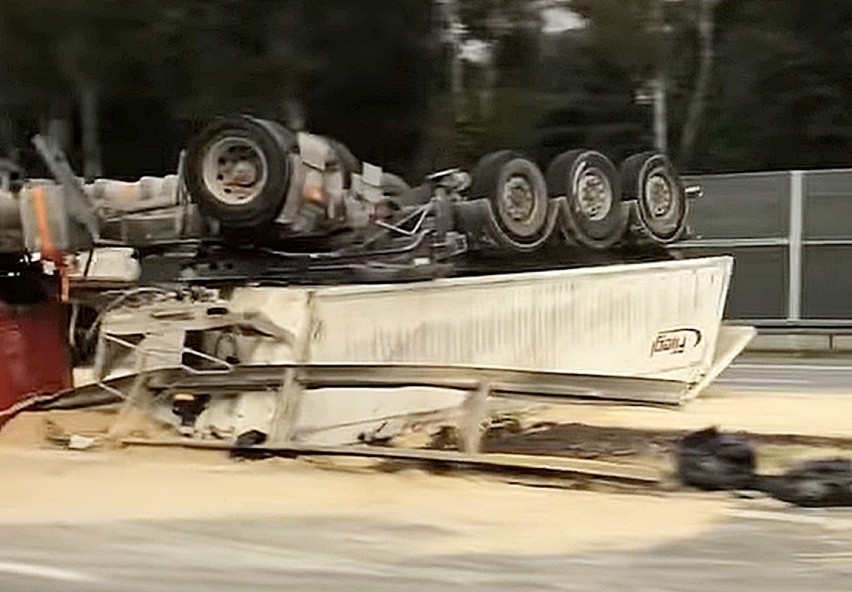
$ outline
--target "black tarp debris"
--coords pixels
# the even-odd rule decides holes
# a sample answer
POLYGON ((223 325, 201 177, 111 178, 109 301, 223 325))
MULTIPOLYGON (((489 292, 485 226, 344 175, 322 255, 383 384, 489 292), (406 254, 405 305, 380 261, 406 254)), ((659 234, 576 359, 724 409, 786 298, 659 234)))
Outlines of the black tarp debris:
POLYGON ((679 442, 677 448, 677 470, 678 478, 683 484, 705 490, 725 490, 750 489, 754 484, 755 456, 753 446, 744 436, 719 433, 714 427, 696 432, 690 433, 679 442))
POLYGON ((755 472, 755 451, 753 445, 745 435, 720 433, 716 428, 707 428, 687 435, 680 440, 676 449, 678 479, 684 485, 708 491, 731 490, 747 490, 760 491, 782 501, 806 507, 852 506, 852 459, 834 458, 802 462, 780 475, 760 475, 755 472))
POLYGON ((805 507, 825 507, 852 506, 852 460, 840 458, 801 462, 780 476, 767 476, 760 479, 760 489, 779 500, 805 507))

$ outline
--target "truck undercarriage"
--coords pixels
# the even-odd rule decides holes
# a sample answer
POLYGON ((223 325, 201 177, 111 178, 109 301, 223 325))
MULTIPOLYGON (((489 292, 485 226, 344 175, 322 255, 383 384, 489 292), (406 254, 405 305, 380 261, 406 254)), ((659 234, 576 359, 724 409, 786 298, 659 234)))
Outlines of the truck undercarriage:
POLYGON ((638 154, 624 161, 619 172, 603 154, 590 150, 570 150, 555 158, 543 173, 532 160, 506 149, 483 156, 469 174, 459 169, 437 172, 415 187, 376 166, 359 162, 340 142, 312 134, 291 132, 275 122, 245 116, 216 121, 196 136, 182 155, 177 174, 125 182, 104 179, 82 184, 49 137, 33 140, 59 183, 33 180, 3 199, 5 215, 1 230, 8 251, 77 253, 104 247, 126 247, 135 251, 141 282, 232 283, 337 283, 401 281, 436 277, 670 258, 663 247, 679 239, 685 231, 687 198, 695 193, 685 189, 667 157, 653 153, 638 154), (40 221, 38 212, 46 210, 46 220, 40 221))

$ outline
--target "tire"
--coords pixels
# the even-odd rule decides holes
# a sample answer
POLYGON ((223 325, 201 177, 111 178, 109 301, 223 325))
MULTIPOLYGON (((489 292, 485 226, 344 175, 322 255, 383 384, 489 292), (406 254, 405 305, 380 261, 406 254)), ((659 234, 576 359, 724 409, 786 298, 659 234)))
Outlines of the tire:
POLYGON ((607 157, 596 151, 581 149, 564 152, 557 156, 548 167, 546 177, 548 190, 551 197, 566 197, 561 214, 561 227, 563 235, 569 243, 575 243, 597 250, 609 249, 625 238, 629 220, 629 207, 621 202, 621 189, 620 180, 614 165, 607 157))
POLYGON ((623 187, 623 200, 635 202, 631 206, 631 230, 640 237, 662 245, 669 244, 679 239, 683 234, 686 226, 687 204, 686 194, 680 178, 669 159, 664 155, 654 152, 646 152, 631 156, 622 163, 621 172, 623 187))
POLYGON ((469 197, 476 199, 483 198, 487 199, 498 231, 508 238, 508 242, 516 244, 520 247, 539 244, 548 230, 547 221, 549 202, 545 180, 540 170, 534 162, 511 150, 502 150, 482 157, 472 171, 472 180, 469 197))
POLYGON ((257 228, 272 222, 278 214, 287 193, 291 174, 289 155, 296 145, 295 136, 279 123, 244 116, 218 120, 209 125, 193 138, 187 151, 186 168, 186 183, 190 194, 204 214, 218 221, 222 228, 231 230, 257 228))

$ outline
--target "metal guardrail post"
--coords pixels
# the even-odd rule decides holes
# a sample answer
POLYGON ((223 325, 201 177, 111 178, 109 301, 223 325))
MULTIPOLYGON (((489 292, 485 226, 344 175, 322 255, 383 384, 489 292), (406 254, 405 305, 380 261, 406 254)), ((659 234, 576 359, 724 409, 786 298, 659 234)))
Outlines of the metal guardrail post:
POLYGON ((788 304, 787 321, 801 321, 802 273, 802 251, 803 229, 804 195, 804 176, 802 171, 790 171, 790 204, 788 260, 789 270, 788 293, 788 304))

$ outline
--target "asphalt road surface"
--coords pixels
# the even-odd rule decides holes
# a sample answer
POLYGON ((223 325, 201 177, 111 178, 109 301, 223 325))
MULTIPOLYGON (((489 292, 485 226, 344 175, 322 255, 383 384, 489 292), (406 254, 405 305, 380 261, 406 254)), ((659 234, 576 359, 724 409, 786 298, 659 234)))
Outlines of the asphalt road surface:
POLYGON ((764 391, 801 393, 810 392, 831 392, 852 394, 852 358, 803 358, 752 356, 746 356, 741 358, 721 375, 713 384, 729 388, 764 391))
MULTIPOLYGON (((562 556, 478 555, 416 556, 406 552, 406 543, 414 537, 429 537, 438 526, 324 521, 267 520, 199 522, 132 522, 85 526, 4 526, 0 552, 0 590, 20 592, 160 592, 361 591, 380 592, 462 590, 495 592, 501 590, 536 591, 565 590, 683 592, 804 592, 847 592, 852 589, 852 513, 840 511, 803 513, 796 510, 744 510, 702 537, 633 553, 606 553, 562 556), (375 538, 389 539, 396 545, 372 545, 375 538)), ((554 528, 570 528, 570 524, 554 524, 554 528)))

